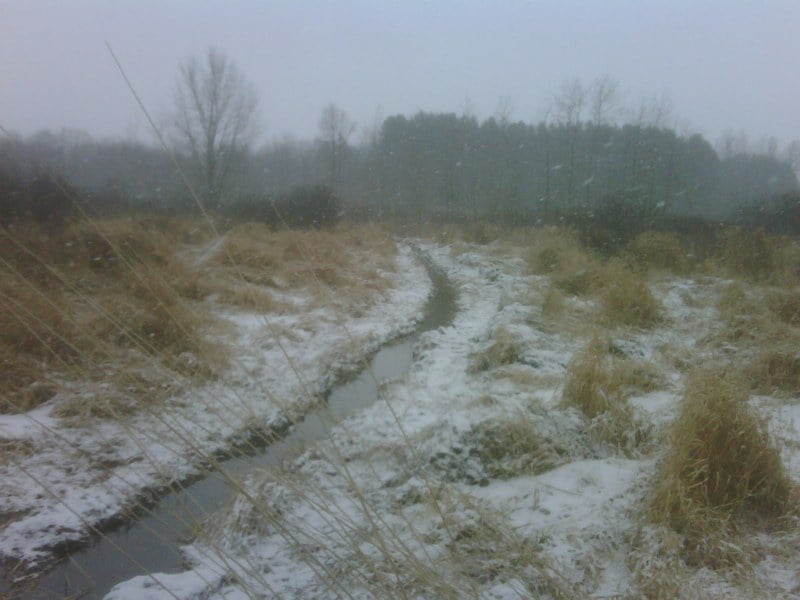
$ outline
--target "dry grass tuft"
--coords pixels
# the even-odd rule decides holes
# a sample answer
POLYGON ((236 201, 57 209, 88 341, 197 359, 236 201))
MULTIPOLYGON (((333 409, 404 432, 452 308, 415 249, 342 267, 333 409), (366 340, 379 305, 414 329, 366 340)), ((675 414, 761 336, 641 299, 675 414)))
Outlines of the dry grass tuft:
POLYGON ((575 355, 568 365, 562 397, 562 407, 575 408, 589 420, 589 433, 594 439, 619 449, 630 455, 642 447, 650 438, 649 429, 637 421, 627 400, 632 393, 651 391, 661 383, 653 367, 627 361, 616 363, 610 355, 608 342, 594 337, 583 351, 575 355))
POLYGON ((563 295, 555 286, 550 286, 547 291, 542 306, 542 312, 545 316, 552 317, 557 317, 563 314, 565 309, 563 295))
POLYGON ((658 469, 654 494, 648 509, 649 518, 654 522, 667 525, 685 537, 684 551, 687 562, 715 567, 739 561, 742 557, 726 539, 736 526, 754 518, 775 518, 785 514, 795 506, 795 491, 781 461, 779 450, 770 438, 766 423, 747 404, 742 385, 731 377, 698 370, 689 377, 678 417, 673 424, 669 436, 670 446, 658 469))
POLYGON ((546 227, 535 231, 531 244, 531 249, 527 259, 532 272, 539 274, 546 274, 561 273, 580 270, 588 267, 593 260, 583 247, 576 232, 571 230, 557 227, 546 227))
POLYGON ((540 433, 535 420, 528 414, 520 412, 508 418, 492 419, 476 424, 465 436, 465 444, 470 448, 469 455, 481 463, 487 475, 492 478, 507 478, 546 472, 564 463, 569 453, 568 449, 540 433))
POLYGON ((779 320, 791 326, 800 327, 800 289, 796 287, 792 289, 775 289, 766 294, 766 302, 771 311, 776 315, 779 320))
POLYGON ((622 325, 649 328, 661 321, 661 307, 650 291, 643 278, 620 261, 613 260, 604 266, 599 276, 602 282, 598 293, 603 303, 603 316, 610 325, 622 325))
MULTIPOLYGON (((554 316, 560 312, 562 300, 555 290, 572 296, 598 295, 603 304, 603 317, 608 325, 624 325, 648 328, 659 322, 661 312, 659 304, 653 296, 635 265, 618 258, 604 262, 585 251, 574 231, 557 228, 545 228, 536 232, 528 260, 531 270, 539 274, 549 274, 553 286, 545 299, 544 312, 554 316)), ((653 262, 659 261, 651 255, 657 254, 660 246, 668 246, 673 242, 654 235, 641 238, 637 245, 632 246, 636 255, 653 262)))
POLYGON ((734 277, 743 276, 754 281, 769 281, 778 285, 795 284, 800 280, 800 243, 795 239, 784 236, 770 235, 761 230, 750 232, 732 226, 723 233, 716 249, 715 260, 728 275, 734 277))
POLYGON ((469 373, 477 373, 490 370, 505 365, 516 363, 520 361, 522 354, 522 347, 520 343, 513 334, 504 327, 499 327, 494 331, 493 338, 493 342, 485 350, 471 354, 468 370, 469 373))
POLYGON ((759 393, 768 394, 777 392, 793 396, 800 395, 800 355, 796 348, 781 348, 764 349, 757 358, 745 368, 745 375, 751 389, 759 393))
POLYGON ((626 248, 628 253, 641 267, 658 269, 680 274, 686 273, 690 267, 690 262, 683 244, 679 237, 672 233, 665 233, 649 231, 641 234, 631 241, 626 248))
MULTIPOLYGON (((247 223, 236 227, 228 233, 222 250, 212 260, 213 265, 235 271, 237 286, 242 287, 242 278, 248 284, 286 290, 304 287, 313 291, 319 304, 340 303, 356 314, 364 311, 390 287, 397 247, 390 233, 382 227, 364 225, 358 226, 343 224, 332 230, 274 231, 262 224, 247 223)), ((264 291, 254 294, 255 300, 245 300, 257 288, 245 288, 233 295, 238 305, 268 306, 264 291)), ((232 287, 230 281, 225 288, 232 287)))

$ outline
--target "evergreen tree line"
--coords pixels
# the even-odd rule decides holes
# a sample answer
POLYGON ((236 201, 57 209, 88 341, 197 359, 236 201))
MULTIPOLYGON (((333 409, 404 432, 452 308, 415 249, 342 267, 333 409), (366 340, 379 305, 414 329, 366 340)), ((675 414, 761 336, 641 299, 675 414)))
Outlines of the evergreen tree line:
MULTIPOLYGON (((797 225, 799 183, 791 164, 773 156, 739 153, 722 158, 701 135, 680 135, 672 129, 640 123, 620 125, 580 121, 532 124, 491 118, 481 122, 467 115, 419 113, 411 117, 391 116, 359 143, 350 145, 344 136, 305 141, 286 138, 253 150, 244 148, 236 158, 222 195, 207 199, 214 211, 274 221, 276 205, 282 205, 285 213, 304 196, 298 189, 316 190, 308 205, 325 213, 327 222, 341 209, 353 216, 408 221, 462 221, 478 219, 523 224, 620 218, 643 223, 669 217, 693 217, 717 220, 757 220, 778 228, 797 225), (343 204, 333 209, 331 187, 343 204)), ((93 213, 112 214, 127 211, 184 211, 194 204, 171 157, 159 148, 135 142, 99 142, 78 131, 43 132, 27 138, 7 137, 0 141, 0 213, 4 217, 69 212, 56 192, 68 186, 93 213), (36 186, 49 189, 44 199, 36 199, 36 186)), ((190 179, 198 174, 188 156, 177 157, 190 179)))

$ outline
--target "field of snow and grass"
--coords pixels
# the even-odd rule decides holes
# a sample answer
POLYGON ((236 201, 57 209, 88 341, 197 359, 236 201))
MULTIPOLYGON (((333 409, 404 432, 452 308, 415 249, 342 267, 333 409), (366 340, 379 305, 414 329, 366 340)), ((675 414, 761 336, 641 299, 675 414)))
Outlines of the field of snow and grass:
POLYGON ((449 238, 421 245, 460 290, 459 313, 452 326, 423 334, 416 345, 412 370, 404 379, 383 386, 378 402, 338 425, 324 442, 269 472, 253 473, 233 503, 205 524, 196 541, 184 548, 190 571, 137 577, 114 588, 110 598, 380 597, 595 598, 626 597, 795 597, 800 594, 797 486, 800 481, 800 311, 797 243, 732 232, 713 256, 688 255, 675 238, 661 234, 642 235, 612 260, 587 253, 568 231, 548 230, 508 233, 503 241, 479 245, 449 238))
POLYGON ((216 453, 286 425, 309 408, 338 376, 358 367, 363 358, 387 340, 411 330, 431 289, 425 269, 407 245, 397 245, 385 231, 367 227, 343 227, 327 232, 273 232, 255 225, 238 226, 218 239, 197 232, 204 225, 182 223, 160 224, 111 221, 85 223, 54 236, 38 230, 7 231, 2 240, 0 343, 4 410, 0 412, 0 553, 7 565, 19 562, 15 577, 48 563, 55 549, 85 541, 91 529, 147 501, 151 493, 208 468, 216 453))
MULTIPOLYGON (((800 593, 797 485, 800 480, 800 268, 797 242, 731 230, 710 250, 666 234, 644 234, 608 258, 586 250, 572 232, 555 229, 505 231, 477 227, 416 242, 459 290, 459 311, 453 325, 420 335, 408 376, 380 386, 378 402, 336 426, 323 442, 269 471, 251 473, 230 505, 207 521, 184 551, 189 569, 181 573, 153 573, 121 583, 110 598, 279 597, 792 597, 800 593)), ((1 553, 25 567, 43 566, 57 547, 80 543, 94 527, 147 500, 148 493, 214 466, 214 453, 291 421, 306 410, 333 380, 386 340, 410 329, 430 290, 429 279, 407 244, 395 244, 386 229, 344 227, 332 232, 273 232, 255 225, 238 226, 216 239, 184 223, 157 227, 110 222, 78 225, 55 239, 22 230, 2 238, 0 341, 4 411, 0 415, 1 553)))

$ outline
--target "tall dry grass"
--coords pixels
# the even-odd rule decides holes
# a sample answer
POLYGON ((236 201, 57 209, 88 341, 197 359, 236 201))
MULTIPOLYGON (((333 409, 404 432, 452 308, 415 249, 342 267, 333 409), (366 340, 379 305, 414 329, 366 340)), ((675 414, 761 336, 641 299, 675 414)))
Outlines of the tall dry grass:
POLYGON ((55 233, 30 225, 3 230, 0 241, 0 390, 7 399, 3 411, 25 411, 55 395, 54 379, 102 381, 110 378, 129 393, 119 395, 129 399, 109 405, 83 406, 81 398, 66 402, 58 411, 65 415, 110 416, 110 411, 128 414, 141 400, 160 396, 153 389, 167 389, 169 377, 209 378, 221 372, 228 365, 227 349, 218 339, 224 324, 214 316, 214 306, 230 305, 263 313, 297 309, 284 295, 310 299, 315 306, 332 305, 354 314, 364 312, 390 288, 396 250, 392 235, 380 227, 343 225, 331 231, 276 231, 259 224, 244 224, 234 228, 210 257, 198 264, 197 250, 214 242, 201 222, 171 218, 164 221, 148 217, 137 219, 107 219, 76 222, 55 233), (155 385, 142 384, 142 374, 149 366, 155 385))
MULTIPOLYGON (((32 397, 28 392, 32 384, 64 378, 68 381, 102 381, 111 377, 128 396, 143 388, 142 397, 153 387, 140 384, 147 363, 163 366, 181 376, 208 377, 225 366, 227 358, 221 346, 208 338, 215 320, 199 300, 202 296, 201 276, 176 254, 175 244, 149 222, 118 219, 75 223, 59 231, 45 231, 33 226, 4 229, 0 238, 3 259, 0 271, 0 300, 3 304, 1 342, 3 350, 2 374, 5 411, 24 411, 49 398, 41 392, 32 397)), ((77 396, 62 407, 67 414, 94 414, 91 407, 70 406, 84 401, 77 396)), ((118 405, 121 415, 137 404, 131 401, 118 405)), ((159 368, 152 369, 153 378, 158 380, 159 368)), ((98 411, 107 416, 108 405, 98 411)))
POLYGON ((735 227, 727 227, 719 237, 713 258, 717 265, 717 269, 732 277, 744 277, 751 281, 772 283, 777 285, 800 284, 800 241, 792 237, 767 234, 763 230, 748 231, 735 227))
POLYGON ((655 479, 655 489, 648 508, 648 515, 653 522, 666 525, 685 536, 684 555, 689 563, 716 566, 734 563, 744 558, 737 552, 730 553, 737 545, 726 543, 740 525, 762 519, 775 519, 796 509, 796 491, 782 463, 779 450, 771 438, 765 421, 748 405, 743 383, 731 374, 697 371, 688 378, 679 414, 670 429, 667 453, 660 463, 655 479))
POLYGON ((613 358, 608 341, 595 336, 584 349, 573 357, 567 367, 561 401, 562 408, 576 408, 589 422, 589 436, 628 455, 635 455, 650 439, 649 427, 636 418, 628 400, 633 394, 653 391, 663 385, 663 379, 652 364, 613 358))
POLYGON ((649 231, 640 234, 628 243, 624 253, 630 256, 636 264, 645 269, 654 269, 683 275, 688 273, 692 267, 692 261, 685 243, 674 233, 649 231))

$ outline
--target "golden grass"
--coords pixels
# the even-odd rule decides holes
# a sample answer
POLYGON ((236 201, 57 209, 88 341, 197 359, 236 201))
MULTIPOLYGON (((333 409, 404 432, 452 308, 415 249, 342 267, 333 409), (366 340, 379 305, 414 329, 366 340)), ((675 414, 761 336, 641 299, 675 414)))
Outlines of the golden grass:
POLYGON ((489 477, 496 478, 507 478, 530 474, 538 474, 552 469, 564 463, 568 454, 568 449, 541 434, 532 415, 521 411, 508 417, 487 420, 477 424, 466 434, 465 441, 470 447, 470 455, 478 459, 489 477))
POLYGON ((518 339, 507 329, 501 326, 495 329, 492 342, 485 350, 471 354, 468 369, 468 373, 477 373, 490 370, 502 366, 519 362, 522 354, 522 347, 518 339))
POLYGON ((797 346, 788 348, 772 348, 763 350, 744 370, 748 382, 752 390, 763 394, 780 393, 792 396, 800 396, 800 351, 797 346))
POLYGON ((774 289, 766 294, 766 303, 769 308, 781 322, 796 327, 800 327, 800 288, 795 287, 787 289, 774 289))
POLYGON ((225 365, 225 354, 219 345, 207 342, 206 333, 215 321, 195 299, 203 296, 199 275, 176 256, 175 246, 162 232, 140 220, 115 219, 76 223, 59 232, 45 231, 33 227, 4 231, 0 239, 4 260, 0 274, 0 380, 0 391, 9 398, 3 411, 25 411, 53 395, 30 391, 32 385, 56 375, 69 381, 107 381, 111 372, 115 381, 108 391, 109 397, 121 390, 134 390, 132 368, 150 360, 152 365, 163 364, 183 374, 208 376, 225 365))
POLYGON ((546 292, 544 300, 542 304, 542 314, 549 317, 557 317, 563 315, 565 310, 563 294, 559 290, 559 289, 551 285, 546 292))
MULTIPOLYGON (((211 261, 212 265, 234 270, 239 279, 251 284, 283 290, 305 287, 314 293, 318 304, 336 303, 348 307, 351 313, 358 314, 364 311, 389 288, 396 254, 396 246, 391 233, 384 228, 376 226, 342 224, 331 230, 274 231, 262 224, 248 223, 233 228, 225 238, 224 247, 211 261)), ((266 306, 265 298, 245 301, 252 289, 241 290, 232 298, 242 305, 266 306)))
POLYGON ((685 274, 691 266, 683 243, 679 237, 672 233, 666 233, 649 231, 641 234, 628 243, 626 251, 639 266, 646 268, 652 268, 680 274, 685 274))
POLYGON ((576 232, 571 230, 558 227, 545 227, 533 232, 530 250, 528 256, 528 264, 532 272, 538 274, 557 274, 564 275, 579 272, 588 269, 595 259, 583 248, 576 232))
POLYGON ((213 377, 228 365, 227 349, 220 343, 209 341, 222 325, 211 313, 211 307, 228 304, 261 312, 293 310, 293 303, 272 294, 300 291, 316 305, 331 305, 357 315, 367 309, 390 287, 396 251, 393 235, 382 227, 341 225, 331 231, 273 231, 262 225, 248 224, 235 227, 225 238, 224 247, 202 265, 192 263, 193 241, 211 242, 208 226, 193 220, 141 218, 96 220, 75 223, 56 233, 31 226, 18 227, 0 234, 0 249, 4 261, 0 266, 0 392, 7 400, 0 411, 25 411, 53 396, 45 384, 54 374, 66 381, 109 384, 105 393, 67 394, 59 413, 70 418, 127 414, 146 403, 164 398, 169 376, 213 377), (142 383, 141 372, 147 364, 156 385, 142 383))
POLYGON ((779 450, 771 439, 765 422, 748 406, 742 383, 731 376, 705 371, 696 371, 688 378, 679 414, 669 433, 669 448, 656 473, 654 493, 648 507, 650 521, 666 525, 685 536, 684 552, 687 562, 715 567, 740 560, 740 552, 729 552, 734 546, 725 542, 735 528, 755 518, 776 518, 795 508, 795 491, 781 461, 779 450))
POLYGON ((613 260, 604 266, 598 276, 601 281, 598 294, 603 302, 603 316, 609 324, 633 326, 643 328, 650 328, 661 321, 661 307, 650 291, 641 275, 637 273, 620 261, 613 260))
POLYGON ((796 239, 785 236, 770 235, 761 230, 750 232, 734 227, 728 227, 720 237, 713 260, 719 265, 718 269, 732 277, 744 277, 750 280, 768 282, 778 285, 797 284, 800 280, 800 242, 796 239))
POLYGON ((589 435, 603 443, 619 449, 629 455, 634 453, 650 439, 649 428, 638 422, 627 399, 633 394, 652 391, 662 384, 661 378, 652 365, 625 360, 616 362, 610 355, 608 342, 595 336, 584 350, 576 354, 568 364, 562 396, 561 405, 566 408, 575 408, 589 420, 589 435))
MULTIPOLYGON (((598 296, 602 303, 602 317, 606 324, 612 326, 621 325, 650 328, 661 320, 661 308, 649 289, 640 270, 629 260, 615 258, 605 261, 584 250, 575 232, 559 228, 545 228, 532 235, 533 242, 528 257, 529 266, 533 273, 549 275, 552 287, 545 298, 543 313, 547 316, 557 316, 562 311, 563 299, 558 292, 574 296, 598 296)), ((659 238, 654 239, 645 237, 638 247, 640 256, 648 257, 654 246, 665 242, 659 238), (644 242, 651 244, 644 248, 644 242)))

